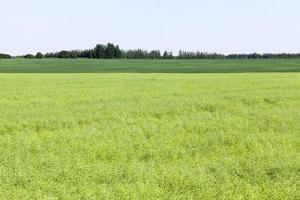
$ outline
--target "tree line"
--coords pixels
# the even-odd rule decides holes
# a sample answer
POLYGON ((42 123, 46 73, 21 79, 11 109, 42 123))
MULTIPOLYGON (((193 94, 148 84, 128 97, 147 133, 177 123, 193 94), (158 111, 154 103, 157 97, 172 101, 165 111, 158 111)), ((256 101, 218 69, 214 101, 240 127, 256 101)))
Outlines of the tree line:
MULTIPOLYGON (((197 51, 184 51, 180 50, 178 55, 173 55, 173 53, 168 51, 161 53, 160 50, 155 50, 149 51, 140 49, 130 50, 123 50, 117 45, 111 43, 105 44, 98 44, 95 48, 91 49, 81 50, 75 50, 67 51, 65 50, 57 52, 52 52, 44 54, 40 52, 34 55, 32 54, 27 54, 23 56, 16 56, 21 57, 28 59, 56 58, 72 59, 79 58, 109 59, 264 59, 287 58, 300 58, 300 53, 294 54, 289 53, 275 54, 270 53, 260 54, 256 53, 248 54, 233 54, 227 55, 215 53, 208 53, 197 51)), ((12 58, 12 56, 5 54, 0 54, 0 58, 5 59, 12 58)))
POLYGON ((8 54, 0 54, 0 59, 8 59, 12 57, 8 54))

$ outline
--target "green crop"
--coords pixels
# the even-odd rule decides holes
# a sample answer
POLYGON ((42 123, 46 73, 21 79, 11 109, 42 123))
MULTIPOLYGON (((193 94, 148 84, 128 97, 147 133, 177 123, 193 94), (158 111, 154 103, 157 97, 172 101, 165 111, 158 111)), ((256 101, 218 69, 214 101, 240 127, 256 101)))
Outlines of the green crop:
MULTIPOLYGON (((137 74, 133 73, 99 74, 0 74, 0 199, 300 199, 300 73, 204 74, 137 74)), ((5 68, 2 62, 1 71, 5 68)))

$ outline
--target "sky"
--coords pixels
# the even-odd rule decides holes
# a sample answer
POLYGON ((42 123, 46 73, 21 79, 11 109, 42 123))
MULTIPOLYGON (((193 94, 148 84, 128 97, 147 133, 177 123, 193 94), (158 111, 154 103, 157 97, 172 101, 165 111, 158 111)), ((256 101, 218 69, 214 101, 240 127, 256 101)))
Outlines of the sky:
POLYGON ((122 49, 133 49, 140 48, 148 50, 156 49, 177 52, 181 49, 186 50, 222 53, 226 54, 235 53, 261 53, 266 52, 279 53, 283 52, 290 53, 300 52, 300 0, 294 0, 112 0, 25 0, 0 0, 0 52, 15 55, 20 55, 28 53, 44 52, 53 52, 61 50, 86 49, 94 47, 98 43, 111 43, 119 44, 122 49))

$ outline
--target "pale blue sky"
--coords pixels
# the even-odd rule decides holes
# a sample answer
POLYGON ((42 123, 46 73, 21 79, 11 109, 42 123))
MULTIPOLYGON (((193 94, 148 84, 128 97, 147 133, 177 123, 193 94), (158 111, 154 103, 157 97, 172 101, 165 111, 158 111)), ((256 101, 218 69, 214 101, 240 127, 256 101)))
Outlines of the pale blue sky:
POLYGON ((222 53, 279 52, 300 52, 300 0, 294 0, 158 0, 104 0, 6 0, 0 0, 0 52, 6 52, 14 55, 18 54, 33 53, 39 51, 45 52, 52 51, 91 48, 97 44, 111 42, 119 44, 122 48, 129 49, 140 48, 149 49, 172 50, 176 53, 179 49, 188 50, 197 50, 222 53))

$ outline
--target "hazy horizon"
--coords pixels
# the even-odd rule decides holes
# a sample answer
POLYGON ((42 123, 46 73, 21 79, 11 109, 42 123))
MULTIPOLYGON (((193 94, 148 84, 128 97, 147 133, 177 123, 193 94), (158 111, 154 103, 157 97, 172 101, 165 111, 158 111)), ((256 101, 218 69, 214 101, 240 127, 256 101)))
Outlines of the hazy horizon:
POLYGON ((42 1, 34 0, 23 1, 12 0, 2 2, 0 16, 1 21, 0 44, 0 52, 15 55, 22 55, 28 53, 45 52, 53 52, 63 50, 86 49, 92 48, 98 43, 106 43, 111 42, 119 45, 124 49, 135 49, 140 48, 148 50, 156 49, 172 51, 176 54, 180 49, 185 50, 221 53, 225 54, 236 53, 300 53, 300 28, 298 24, 300 17, 300 2, 295 0, 259 0, 247 0, 243 1, 233 0, 222 1, 214 0, 209 1, 195 0, 180 1, 176 0, 166 0, 162 1, 154 0, 131 0, 125 1, 117 0, 113 2, 90 0, 83 1, 73 0, 46 0, 42 1))

